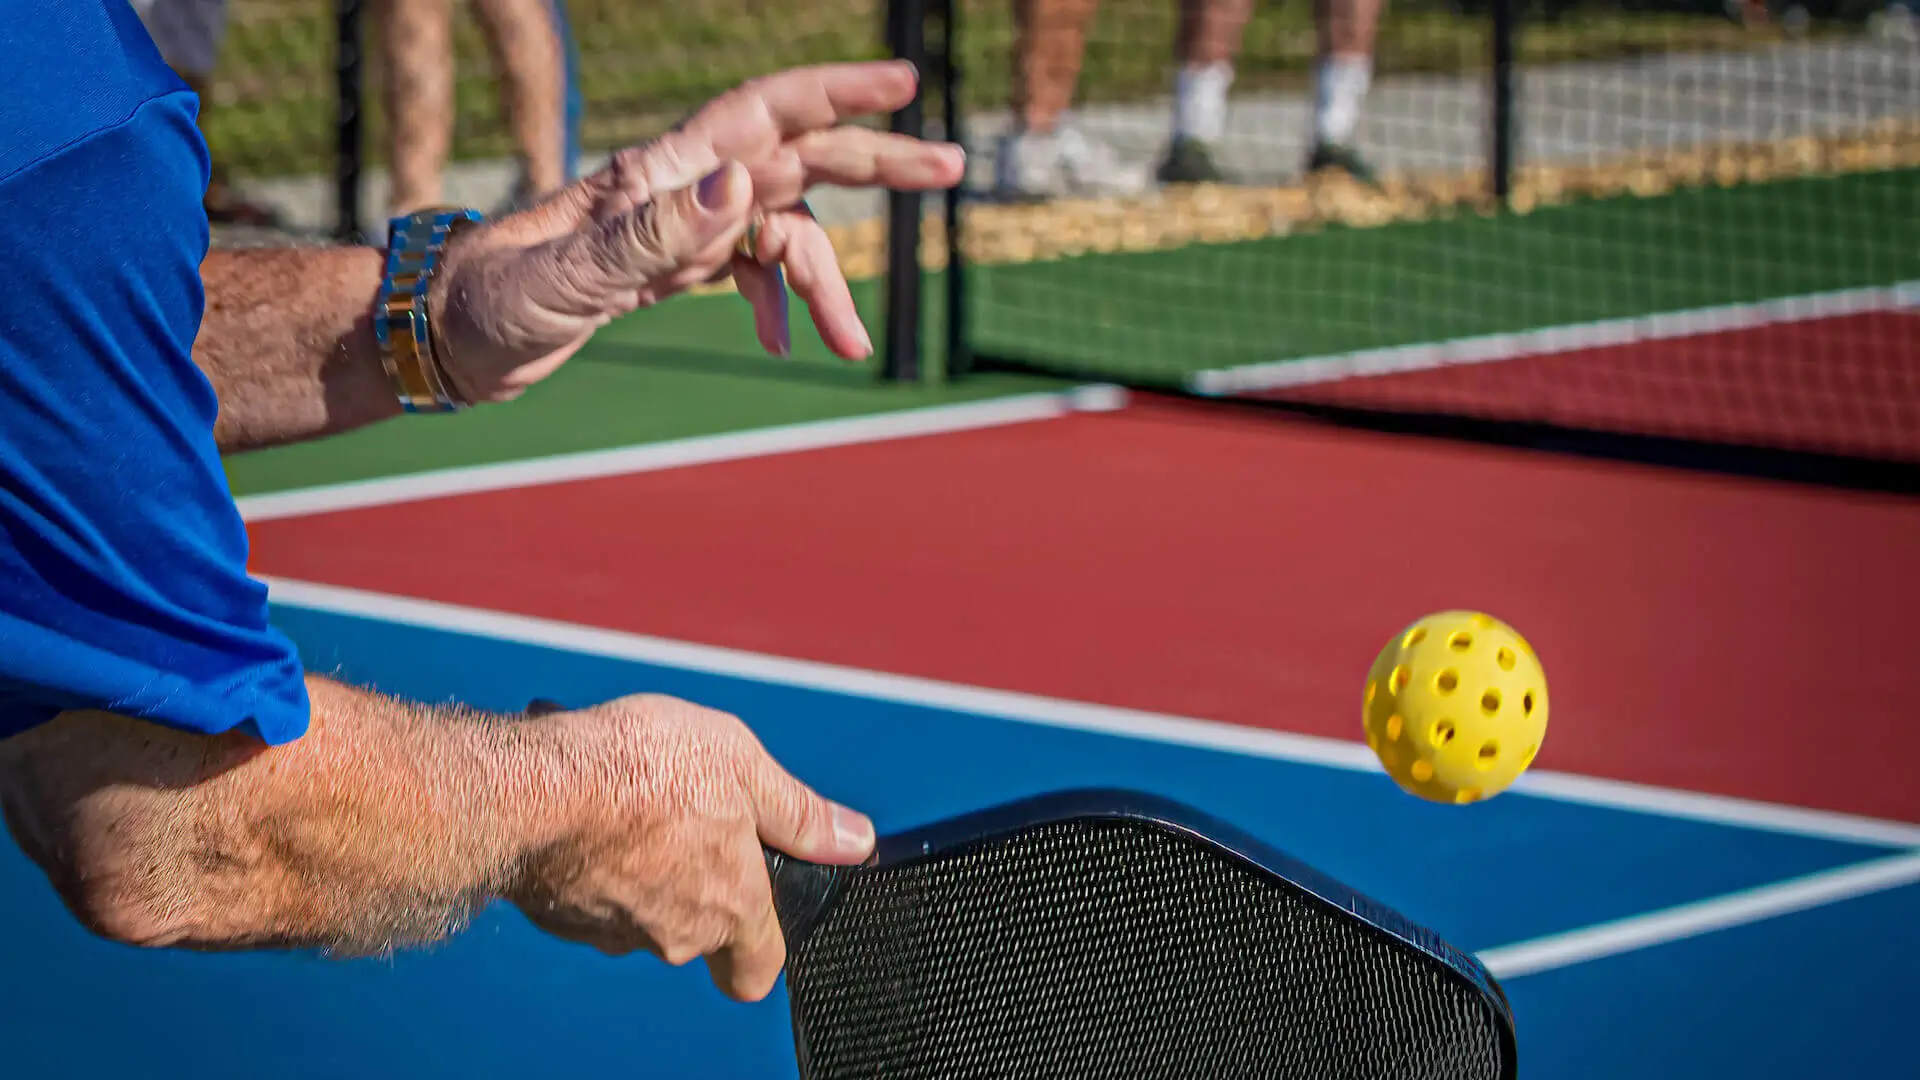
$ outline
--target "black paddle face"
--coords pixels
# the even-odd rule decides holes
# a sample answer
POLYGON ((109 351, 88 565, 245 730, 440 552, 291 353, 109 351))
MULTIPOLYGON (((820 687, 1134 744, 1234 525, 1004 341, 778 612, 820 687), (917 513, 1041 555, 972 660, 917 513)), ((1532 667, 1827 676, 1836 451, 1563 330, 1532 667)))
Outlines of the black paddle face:
MULTIPOLYGON (((875 855, 859 867, 821 867, 768 850, 766 860, 788 952, 786 975, 801 1076, 807 1080, 1059 1077, 1065 1080, 1300 1078, 1304 1080, 1509 1080, 1517 1073, 1510 1007, 1481 964, 1402 916, 1223 823, 1177 803, 1133 792, 1087 791, 1037 797, 879 840, 875 855)), ((529 713, 559 709, 542 700, 529 713)))
POLYGON ((830 869, 770 858, 789 954, 786 974, 802 1075, 810 1079, 992 1077, 1269 1077, 1497 1080, 1515 1075, 1514 1039, 1508 1004, 1478 963, 1407 920, 1245 836, 1183 806, 1128 792, 1081 792, 1042 797, 882 840, 875 858, 863 867, 830 869))

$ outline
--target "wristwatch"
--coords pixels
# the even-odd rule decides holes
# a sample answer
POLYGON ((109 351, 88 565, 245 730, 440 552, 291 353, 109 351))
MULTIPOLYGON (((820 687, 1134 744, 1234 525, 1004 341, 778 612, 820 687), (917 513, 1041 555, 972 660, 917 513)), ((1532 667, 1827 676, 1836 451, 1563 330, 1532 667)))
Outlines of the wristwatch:
POLYGON ((386 265, 374 312, 374 327, 384 367, 402 407, 409 412, 454 412, 470 403, 462 400, 447 377, 428 302, 428 290, 449 239, 459 231, 483 221, 483 214, 467 208, 437 207, 390 219, 386 265))

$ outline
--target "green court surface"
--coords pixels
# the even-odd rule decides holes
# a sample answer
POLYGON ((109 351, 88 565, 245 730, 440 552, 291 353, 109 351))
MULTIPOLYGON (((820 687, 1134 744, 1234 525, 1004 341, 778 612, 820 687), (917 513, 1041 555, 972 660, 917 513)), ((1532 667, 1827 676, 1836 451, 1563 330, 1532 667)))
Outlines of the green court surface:
MULTIPOLYGON (((880 381, 873 362, 849 364, 828 354, 799 302, 793 303, 793 360, 767 358, 755 341, 749 307, 736 294, 682 296, 606 327, 564 370, 506 407, 486 407, 454 416, 406 418, 328 440, 225 459, 229 480, 238 495, 451 467, 499 462, 976 399, 1057 386, 1046 379, 992 374, 958 384, 905 385, 880 381)), ((872 282, 854 284, 871 336, 880 338, 879 307, 872 282)))
MULTIPOLYGON (((1498 218, 1464 217, 1367 229, 1345 228, 1236 244, 1196 245, 1159 253, 1092 255, 1041 263, 972 269, 973 337, 977 348, 1124 375, 1177 377, 1192 370, 1432 341, 1920 279, 1920 171, 1907 170, 1590 202, 1498 218)), ((989 397, 1060 385, 1017 375, 981 374, 953 384, 899 385, 878 381, 873 363, 845 364, 827 355, 800 304, 793 305, 794 360, 768 359, 755 343, 748 306, 731 294, 679 297, 607 327, 561 373, 508 407, 387 424, 327 441, 231 458, 226 466, 237 494, 564 453, 989 397)), ((932 352, 940 341, 942 282, 936 273, 927 279, 925 340, 932 352)), ((882 320, 876 282, 858 282, 854 292, 876 341, 882 320)))

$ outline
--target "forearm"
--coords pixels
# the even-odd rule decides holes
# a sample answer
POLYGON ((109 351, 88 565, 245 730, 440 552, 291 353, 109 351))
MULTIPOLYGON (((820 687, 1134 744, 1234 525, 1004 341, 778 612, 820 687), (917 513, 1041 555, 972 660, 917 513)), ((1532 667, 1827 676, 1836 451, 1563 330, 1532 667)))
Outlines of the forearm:
POLYGON ((0 744, 0 785, 9 824, 22 847, 43 867, 74 913, 99 933, 136 944, 206 949, 319 947, 356 955, 440 937, 457 930, 475 907, 510 887, 521 860, 553 839, 552 764, 530 727, 460 711, 423 709, 322 679, 309 678, 314 720, 305 738, 273 749, 241 736, 195 737, 103 713, 73 713, 0 744))
POLYGON ((220 409, 214 435, 223 454, 301 441, 356 428, 401 412, 381 363, 371 318, 384 264, 380 250, 364 247, 215 251, 201 264, 207 307, 192 353, 218 394, 220 409))

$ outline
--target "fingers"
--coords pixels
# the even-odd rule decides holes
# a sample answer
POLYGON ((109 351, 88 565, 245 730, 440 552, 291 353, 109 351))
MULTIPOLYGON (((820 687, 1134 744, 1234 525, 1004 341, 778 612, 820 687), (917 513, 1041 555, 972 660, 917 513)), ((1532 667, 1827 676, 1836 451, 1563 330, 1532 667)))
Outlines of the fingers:
POLYGON ((797 68, 753 80, 711 101, 679 128, 643 146, 617 155, 609 168, 622 176, 613 187, 615 198, 643 202, 653 193, 688 185, 724 161, 760 162, 780 154, 784 143, 810 133, 822 132, 852 117, 895 111, 912 100, 918 85, 917 72, 906 62, 887 61, 797 68))
POLYGON ((854 117, 894 112, 912 101, 918 89, 918 74, 910 63, 903 61, 880 61, 811 66, 791 69, 755 79, 709 102, 676 132, 716 159, 753 159, 772 152, 782 142, 805 133, 825 129, 854 117))
POLYGON ((873 823, 864 815, 826 799, 791 775, 763 751, 757 761, 750 763, 745 773, 747 792, 755 808, 762 843, 805 861, 837 865, 859 863, 872 853, 876 841, 873 823))
POLYGON ((819 224, 809 218, 798 229, 788 248, 784 262, 790 288, 804 302, 823 341, 835 355, 847 360, 861 360, 873 354, 873 346, 829 239, 819 224))
POLYGON ((791 341, 788 288, 780 264, 764 265, 748 259, 736 259, 733 269, 735 284, 740 294, 752 306, 757 340, 766 351, 782 358, 791 356, 791 341))
MULTIPOLYGON (((869 357, 874 349, 827 233, 810 214, 802 207, 765 215, 754 255, 761 264, 784 266, 786 286, 806 304, 823 341, 834 354, 850 361, 869 357)), ((787 346, 786 289, 773 290, 749 279, 752 275, 735 266, 743 297, 754 305, 756 324, 763 346, 781 356, 787 353, 769 343, 768 332, 779 333, 778 345, 787 346)))
POLYGON ((780 152, 783 143, 805 133, 826 129, 851 117, 893 112, 914 99, 919 79, 910 62, 881 61, 796 68, 756 79, 710 101, 683 125, 651 142, 616 153, 606 167, 572 185, 540 205, 499 222, 502 233, 526 244, 563 235, 585 222, 627 213, 664 193, 690 186, 726 161, 762 162, 780 152))
POLYGON ((725 993, 738 1001, 759 1001, 771 992, 785 963, 786 947, 777 916, 760 846, 756 840, 740 856, 752 869, 748 876, 757 879, 757 884, 744 884, 740 887, 753 898, 726 943, 706 957, 714 983, 725 993))
POLYGON ((953 144, 928 142, 899 134, 855 127, 843 127, 802 135, 763 162, 751 165, 758 204, 769 209, 785 208, 799 201, 809 189, 821 185, 849 187, 883 187, 896 190, 940 190, 955 186, 964 178, 965 156, 961 148, 953 144))

